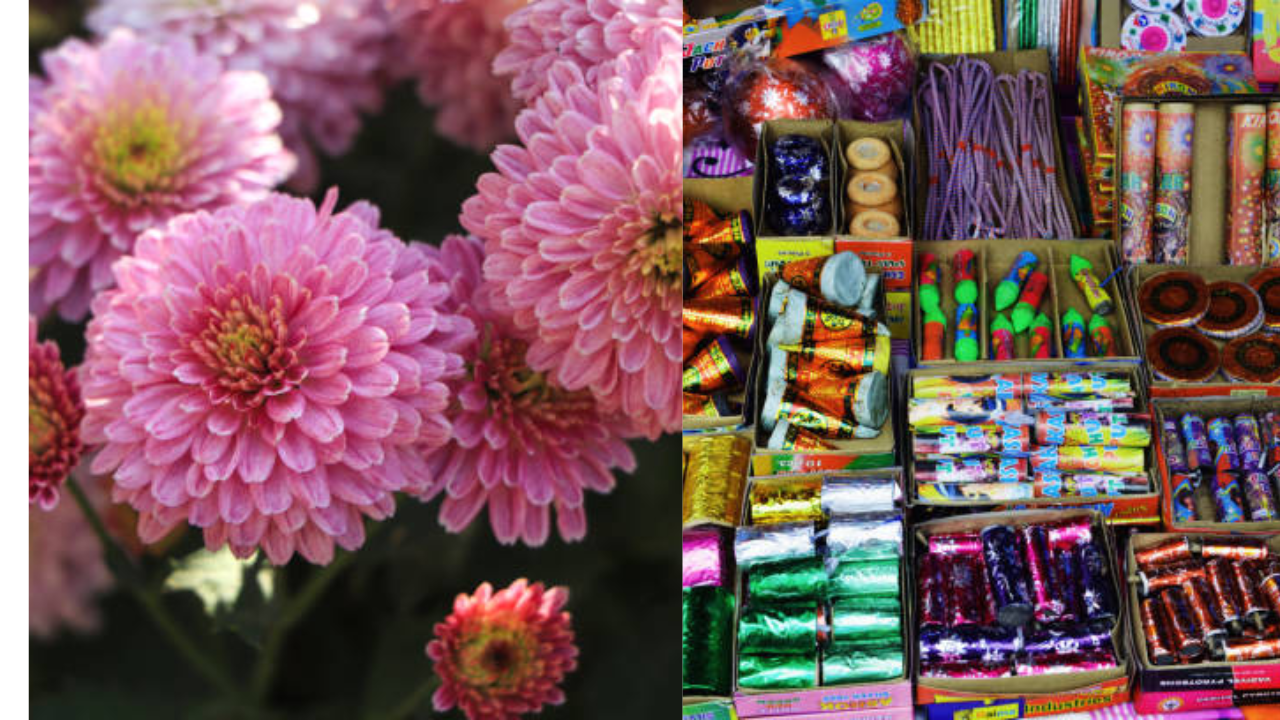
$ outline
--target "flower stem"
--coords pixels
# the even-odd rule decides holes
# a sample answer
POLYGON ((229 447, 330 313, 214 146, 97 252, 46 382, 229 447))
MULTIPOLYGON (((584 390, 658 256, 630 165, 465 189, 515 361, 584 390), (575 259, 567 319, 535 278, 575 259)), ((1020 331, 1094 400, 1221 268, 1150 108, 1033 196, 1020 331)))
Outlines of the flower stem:
POLYGON ((143 582, 137 567, 107 532, 103 522, 76 481, 68 477, 65 484, 101 542, 107 557, 107 564, 119 584, 129 590, 144 608, 167 639, 192 667, 212 685, 227 696, 235 697, 239 694, 236 684, 228 673, 205 652, 201 650, 191 638, 187 636, 166 609, 158 592, 143 582))
MULTIPOLYGON (((264 702, 269 691, 284 643, 290 630, 301 621, 322 596, 324 592, 356 558, 356 552, 343 552, 328 565, 312 574, 297 594, 289 598, 270 630, 256 664, 252 684, 252 697, 259 703, 264 702)), ((375 534, 379 525, 375 525, 366 533, 366 541, 375 534)), ((278 573, 277 578, 278 592, 283 592, 283 577, 278 573)))
POLYGON ((421 684, 408 696, 385 716, 384 720, 399 720, 411 716, 412 712, 424 704, 439 685, 439 678, 433 674, 421 684))

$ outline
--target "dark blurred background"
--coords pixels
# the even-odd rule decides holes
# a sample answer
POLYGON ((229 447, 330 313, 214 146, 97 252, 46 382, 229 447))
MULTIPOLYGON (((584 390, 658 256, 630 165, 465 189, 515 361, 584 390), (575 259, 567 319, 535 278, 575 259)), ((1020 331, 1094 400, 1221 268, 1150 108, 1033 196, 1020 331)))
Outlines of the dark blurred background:
MULTIPOLYGON (((581 655, 579 669, 565 681, 566 704, 534 716, 551 719, 655 719, 675 716, 679 687, 678 615, 679 555, 672 526, 679 514, 678 439, 669 437, 657 443, 634 443, 639 469, 633 476, 619 475, 617 489, 609 496, 588 495, 588 536, 582 543, 566 544, 554 537, 543 548, 503 547, 494 542, 485 515, 461 535, 446 534, 436 522, 437 502, 427 506, 407 498, 292 634, 283 649, 270 701, 278 717, 322 720, 380 716, 433 674, 424 652, 433 625, 450 611, 454 597, 486 581, 502 588, 518 577, 571 588, 570 606, 581 655)), ((228 718, 241 716, 216 702, 212 692, 181 660, 130 596, 117 591, 102 600, 103 626, 99 634, 30 641, 30 717, 45 719, 116 719, 228 718)), ((406 239, 437 243, 445 234, 461 231, 457 219, 461 202, 473 193, 476 178, 491 167, 487 158, 435 136, 431 111, 424 109, 407 83, 390 92, 382 115, 370 117, 350 154, 323 162, 322 188, 339 186, 342 206, 361 198, 380 206, 384 225, 406 239)), ((30 71, 39 73, 39 53, 71 35, 86 35, 79 21, 88 2, 36 0, 30 1, 30 71)), ((234 631, 223 628, 201 640, 230 659, 238 678, 249 674, 260 629, 247 622, 234 631)), ((83 326, 43 323, 40 334, 58 340, 67 363, 78 363, 83 351, 83 326)), ((168 594, 168 606, 195 635, 211 625, 193 594, 168 594)), ((200 547, 199 533, 190 531, 163 557, 145 561, 150 577, 163 577, 172 561, 200 547)), ((296 592, 316 570, 297 559, 284 572, 285 585, 296 592)), ((433 716, 426 702, 415 717, 433 716)))

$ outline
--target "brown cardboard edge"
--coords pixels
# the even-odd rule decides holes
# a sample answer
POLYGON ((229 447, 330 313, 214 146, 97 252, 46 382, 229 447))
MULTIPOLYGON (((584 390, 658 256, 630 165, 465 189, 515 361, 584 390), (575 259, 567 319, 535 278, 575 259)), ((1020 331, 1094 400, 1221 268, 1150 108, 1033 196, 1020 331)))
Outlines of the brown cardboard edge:
MULTIPOLYGON (((1114 680, 1130 678, 1133 664, 1126 641, 1127 605, 1119 601, 1121 590, 1120 574, 1116 561, 1114 533, 1097 511, 1084 509, 1047 510, 1037 509, 970 514, 932 520, 915 525, 910 540, 912 565, 927 547, 926 538, 933 533, 964 531, 1002 523, 1048 522, 1088 517, 1094 531, 1102 535, 1113 587, 1117 601, 1117 620, 1112 629, 1113 645, 1119 663, 1116 669, 1054 675, 974 680, 924 678, 920 676, 919 655, 914 660, 912 675, 917 686, 944 693, 953 692, 996 698, 1043 696, 1086 691, 1093 686, 1114 680)), ((918 599, 918 585, 912 572, 912 611, 914 616, 918 599)), ((913 645, 919 645, 919 627, 912 626, 913 645)))
MULTIPOLYGON (((1169 415, 1179 416, 1185 412, 1194 412, 1207 419, 1213 416, 1249 413, 1256 415, 1267 410, 1280 410, 1280 398, 1244 397, 1226 397, 1222 398, 1157 398, 1152 401, 1153 431, 1159 445, 1159 454, 1155 471, 1162 488, 1161 512, 1165 528, 1183 533, 1196 533, 1206 535, 1262 535, 1280 532, 1280 521, 1228 523, 1200 520, 1178 523, 1174 519, 1172 509, 1172 480, 1167 468, 1165 450, 1163 444, 1163 432, 1155 433, 1156 428, 1162 428, 1164 419, 1169 415)), ((1202 501, 1209 496, 1207 490, 1197 493, 1197 499, 1202 501)), ((1211 506, 1211 498, 1208 503, 1198 502, 1198 509, 1211 506)))
MULTIPOLYGON (((898 519, 903 528, 903 542, 899 564, 899 596, 902 630, 903 674, 894 678, 863 683, 850 683, 834 685, 821 685, 824 653, 820 646, 815 653, 816 684, 810 688, 743 689, 738 686, 738 665, 737 632, 744 603, 742 599, 744 592, 742 573, 735 563, 735 605, 732 650, 732 685, 734 694, 743 696, 766 695, 783 692, 800 693, 827 692, 898 683, 910 680, 914 646, 912 642, 913 604, 907 596, 909 582, 907 570, 908 560, 908 525, 905 516, 898 519)), ((749 515, 750 493, 756 483, 785 484, 830 477, 877 477, 892 476, 901 490, 904 481, 902 467, 888 467, 875 469, 822 471, 791 474, 749 477, 744 488, 740 527, 753 527, 745 522, 749 515)), ((814 525, 828 522, 825 518, 814 525)))
MULTIPOLYGON (((1107 497, 1041 498, 1013 501, 980 500, 940 501, 924 501, 919 499, 918 488, 914 475, 914 455, 907 444, 912 440, 909 427, 902 432, 904 446, 901 451, 905 480, 907 484, 907 501, 910 507, 981 509, 999 506, 1014 502, 1020 506, 1039 509, 1072 508, 1087 509, 1106 501, 1107 497)), ((1129 373, 1141 408, 1151 411, 1153 401, 1148 395, 1143 375, 1134 364, 1117 362, 1089 368, 1085 370, 1103 372, 1116 371, 1129 373)), ((1157 460, 1153 444, 1146 449, 1147 475, 1151 490, 1147 493, 1124 495, 1132 499, 1152 497, 1163 510, 1163 485, 1156 471, 1157 460)), ((953 368, 930 367, 913 369, 907 373, 904 403, 913 396, 915 378, 958 374, 953 368)), ((1017 372, 1078 372, 1083 370, 1072 365, 1064 365, 1059 361, 1042 361, 1019 363, 1017 372)), ((1009 371, 1006 364, 992 362, 966 364, 964 374, 973 375, 997 374, 1009 371)), ((1153 438, 1158 435, 1158 427, 1153 419, 1152 426, 1153 438)))

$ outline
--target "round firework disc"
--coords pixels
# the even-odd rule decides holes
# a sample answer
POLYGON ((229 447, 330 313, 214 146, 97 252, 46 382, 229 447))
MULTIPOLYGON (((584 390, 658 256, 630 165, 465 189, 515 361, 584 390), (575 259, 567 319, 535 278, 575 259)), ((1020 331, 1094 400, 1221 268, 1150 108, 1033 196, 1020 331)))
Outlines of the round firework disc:
POLYGON ((1280 268, 1267 268, 1254 275, 1249 281, 1249 285, 1257 292, 1261 299, 1265 316, 1264 325, 1266 329, 1275 332, 1280 332, 1280 268))
POLYGON ((1139 11, 1130 14, 1125 20, 1121 29, 1121 43, 1124 49, 1159 52, 1173 52, 1185 50, 1187 41, 1187 26, 1177 14, 1166 12, 1159 13, 1139 11))
POLYGON ((1176 9, 1182 0, 1128 0, 1133 9, 1156 13, 1165 12, 1170 12, 1176 9))
POLYGON ((1197 328, 1210 337, 1226 340, 1250 334, 1261 328, 1264 316, 1260 296, 1250 287, 1242 283, 1227 281, 1218 281, 1208 285, 1209 309, 1197 324, 1197 328))
POLYGON ((1221 362, 1223 373, 1232 381, 1249 383, 1270 384, 1280 381, 1280 339, 1265 333, 1256 333, 1232 340, 1225 345, 1221 352, 1221 362))
POLYGON ((1184 0, 1183 13, 1187 22, 1195 33, 1202 36, 1224 36, 1232 34, 1240 25, 1246 13, 1246 0, 1184 0))
POLYGON ((1200 332, 1191 328, 1165 328, 1154 333, 1147 341, 1147 357, 1156 376, 1163 380, 1194 383, 1208 381, 1218 372, 1220 363, 1218 347, 1200 332))
POLYGON ((1138 293, 1139 308, 1145 320, 1160 327, 1183 327, 1197 324, 1207 311, 1209 306, 1208 286, 1198 274, 1182 271, 1168 271, 1148 278, 1140 287, 1138 293))

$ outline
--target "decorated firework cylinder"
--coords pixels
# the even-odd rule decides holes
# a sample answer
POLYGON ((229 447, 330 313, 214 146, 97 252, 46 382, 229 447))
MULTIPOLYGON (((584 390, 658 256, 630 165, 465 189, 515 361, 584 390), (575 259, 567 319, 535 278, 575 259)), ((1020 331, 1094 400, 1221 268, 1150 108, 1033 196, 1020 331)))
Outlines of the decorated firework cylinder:
MULTIPOLYGON (((1028 708, 1051 698, 1056 707, 1090 698, 1090 708, 1127 701, 1129 693, 1128 670, 1131 666, 1124 639, 1125 627, 1118 618, 1107 627, 1100 627, 1101 632, 1110 634, 1118 665, 1114 668, 1049 675, 1019 676, 984 679, 931 678, 921 675, 920 658, 916 659, 916 700, 918 704, 934 704, 962 694, 985 698, 1022 700, 1028 708)), ((1079 521, 1088 523, 1092 534, 1103 551, 1106 582, 1113 597, 1120 597, 1119 570, 1113 559, 1115 555, 1113 534, 1095 510, 1026 510, 972 514, 924 522, 914 526, 912 534, 912 557, 922 557, 927 554, 930 538, 936 535, 964 535, 978 533, 984 528, 999 525, 1020 527, 1028 524, 1079 521)), ((914 646, 920 647, 921 596, 912 597, 912 617, 916 619, 914 631, 914 646)))
MULTIPOLYGON (((1156 546, 1186 537, 1194 550, 1201 544, 1231 540, 1221 535, 1197 533, 1136 533, 1131 535, 1123 554, 1128 569, 1124 597, 1128 616, 1126 632, 1129 636, 1135 670, 1135 688, 1141 688, 1143 697, 1158 697, 1167 702, 1178 700, 1184 703, 1194 697, 1203 698, 1194 706, 1205 710, 1275 702, 1268 691, 1251 686, 1247 678, 1274 677, 1280 670, 1280 658, 1225 661, 1209 656, 1199 662, 1185 665, 1174 664, 1160 665, 1155 661, 1141 615, 1143 581, 1136 563, 1135 555, 1156 546)), ((1207 581, 1198 588, 1208 596, 1212 616, 1221 617, 1215 585, 1207 581)), ((1271 558, 1280 556, 1280 535, 1254 540, 1265 545, 1271 558)), ((1247 643, 1238 631, 1244 629, 1237 623, 1234 630, 1229 629, 1228 643, 1239 646, 1247 643)), ((1245 614, 1233 592, 1229 604, 1234 612, 1245 614)), ((1139 711, 1145 713, 1158 711, 1149 707, 1139 711)), ((1258 572, 1253 578, 1265 576, 1266 572, 1258 572)))
POLYGON ((1156 176, 1153 233, 1154 258, 1157 263, 1187 265, 1191 218, 1193 145, 1195 125, 1194 107, 1186 103, 1162 103, 1158 109, 1156 145, 1156 176))
POLYGON ((1280 102, 1271 102, 1267 107, 1266 154, 1263 197, 1265 216, 1265 224, 1263 248, 1263 264, 1270 266, 1280 265, 1280 102))
MULTIPOLYGON (((1153 445, 1157 452, 1152 474, 1161 486, 1163 524, 1171 531, 1193 533, 1256 536, 1280 533, 1280 519, 1253 520, 1251 510, 1254 505, 1270 504, 1275 509, 1275 498, 1257 498, 1251 506, 1247 490, 1249 483, 1246 455, 1240 449, 1245 448, 1251 457, 1254 450, 1251 438, 1241 442, 1242 433, 1237 429, 1235 418, 1249 416, 1260 420, 1269 412, 1280 412, 1280 398, 1257 397, 1178 398, 1160 397, 1151 402, 1151 428, 1162 428, 1168 419, 1178 423, 1185 415, 1192 414, 1203 419, 1210 458, 1216 463, 1219 458, 1208 427, 1218 418, 1225 418, 1231 428, 1237 470, 1233 471, 1239 490, 1238 500, 1244 504, 1241 522, 1218 522, 1218 506, 1214 499, 1215 473, 1211 466, 1198 482, 1192 482, 1190 499, 1185 494, 1182 467, 1177 461, 1191 453, 1184 438, 1177 446, 1161 432, 1153 432, 1153 445)), ((1280 437, 1273 442, 1259 421, 1259 436, 1264 466, 1271 447, 1280 448, 1280 437)), ((1275 489, 1273 480, 1269 485, 1274 495, 1275 489)), ((1266 518, 1265 513, 1260 512, 1257 517, 1266 518)))
POLYGON ((1264 221, 1263 194, 1267 128, 1265 106, 1252 104, 1235 105, 1230 109, 1228 131, 1229 192, 1227 222, 1227 248, 1226 259, 1228 264, 1250 266, 1259 265, 1262 257, 1262 230, 1264 221))
POLYGON ((1148 263, 1153 258, 1152 231, 1154 204, 1155 142, 1157 127, 1157 114, 1155 106, 1147 103, 1132 103, 1125 106, 1120 118, 1123 154, 1120 161, 1120 214, 1121 256, 1128 263, 1148 263))
MULTIPOLYGON (((1042 477, 1052 475, 1052 452, 1040 452, 1038 458, 1004 458, 998 455, 986 455, 990 462, 969 468, 953 462, 944 464, 915 457, 908 451, 902 455, 911 501, 924 507, 980 509, 1039 508, 1101 508, 1110 524, 1153 524, 1160 521, 1161 506, 1158 480, 1153 479, 1155 451, 1150 422, 1135 421, 1135 434, 1130 438, 1110 430, 1102 431, 1104 438, 1139 446, 1119 448, 1108 457, 1082 457, 1077 446, 1036 445, 1058 451, 1058 465, 1076 469, 1057 470, 1058 475, 1113 473, 1118 477, 1145 477, 1146 489, 1103 497, 1061 495, 1001 500, 925 491, 926 485, 975 483, 1024 483, 1031 487, 1038 463, 1042 477)), ((907 408, 915 408, 913 426, 929 427, 931 408, 953 406, 971 413, 962 417, 969 426, 987 421, 976 409, 986 408, 1003 413, 999 422, 1025 423, 1035 438, 1038 411, 1025 400, 1026 396, 1079 398, 1084 388, 1093 387, 1118 399, 1123 409, 1101 409, 1102 413, 1143 417, 1149 410, 1138 367, 1131 363, 1112 361, 1088 368, 1070 368, 1082 372, 1069 382, 1064 375, 1045 375, 1068 371, 1061 363, 1018 359, 1014 364, 989 362, 959 366, 922 368, 910 371, 906 384, 907 408), (954 382, 953 375, 962 374, 973 383, 954 382), (1024 417, 1010 416, 1010 407, 1017 407, 1024 417), (958 394, 969 399, 948 400, 958 394), (1045 377, 1058 379, 1046 385, 1045 377)), ((1058 434, 1047 420, 1041 424, 1047 441, 1088 436, 1091 426, 1058 434)), ((1065 412, 1077 414, 1088 411, 1077 405, 1065 412)), ((1096 455, 1099 448, 1090 446, 1086 454, 1096 455)))

